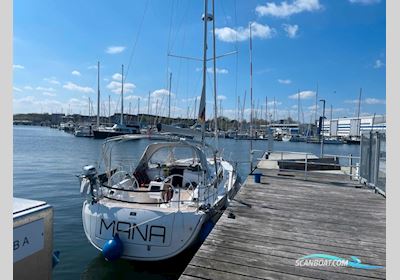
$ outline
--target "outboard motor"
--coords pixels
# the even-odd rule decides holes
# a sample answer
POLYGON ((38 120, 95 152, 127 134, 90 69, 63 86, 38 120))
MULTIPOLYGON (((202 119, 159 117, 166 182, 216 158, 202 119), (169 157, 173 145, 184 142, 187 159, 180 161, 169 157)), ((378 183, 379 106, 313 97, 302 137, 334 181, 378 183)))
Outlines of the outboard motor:
POLYGON ((91 194, 93 198, 94 194, 93 189, 96 184, 97 176, 97 172, 96 168, 92 165, 87 165, 83 167, 83 172, 81 176, 80 175, 81 185, 80 191, 82 195, 87 195, 91 194))

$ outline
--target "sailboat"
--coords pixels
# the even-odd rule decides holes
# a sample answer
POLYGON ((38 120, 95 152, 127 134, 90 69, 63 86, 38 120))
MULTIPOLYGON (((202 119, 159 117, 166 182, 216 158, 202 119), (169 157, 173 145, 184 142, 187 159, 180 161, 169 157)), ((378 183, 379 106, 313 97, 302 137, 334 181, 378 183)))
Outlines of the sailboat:
POLYGON ((124 78, 123 73, 124 67, 122 64, 121 86, 121 109, 120 122, 119 124, 115 124, 111 127, 98 126, 98 128, 93 131, 94 138, 97 139, 104 139, 110 137, 121 135, 130 134, 140 134, 140 126, 138 125, 126 125, 124 124, 123 101, 123 86, 124 78))
MULTIPOLYGON (((201 242, 208 233, 216 220, 240 187, 240 179, 233 165, 221 157, 217 149, 205 142, 206 69, 207 22, 213 20, 213 15, 207 13, 208 0, 205 0, 204 16, 203 83, 198 119, 201 126, 201 141, 195 140, 186 141, 175 136, 165 137, 163 141, 157 136, 158 141, 148 145, 135 167, 126 158, 129 154, 129 141, 142 137, 146 139, 153 137, 144 135, 124 135, 105 139, 102 151, 102 162, 99 167, 85 166, 80 177, 81 192, 85 197, 82 210, 83 227, 87 238, 94 247, 101 251, 107 260, 112 260, 120 257, 125 259, 145 261, 156 261, 172 258, 199 241, 201 242), (117 147, 118 144, 126 145, 120 151, 117 147)), ((215 50, 214 52, 214 68, 215 66, 215 50)))
POLYGON ((292 137, 292 135, 288 134, 284 134, 282 137, 282 141, 284 142, 288 142, 291 141, 292 137))
POLYGON ((74 133, 75 136, 78 137, 93 137, 93 126, 90 119, 91 117, 91 105, 90 96, 88 105, 89 111, 88 109, 89 115, 88 113, 89 118, 89 122, 87 123, 80 124, 79 126, 75 128, 74 133))

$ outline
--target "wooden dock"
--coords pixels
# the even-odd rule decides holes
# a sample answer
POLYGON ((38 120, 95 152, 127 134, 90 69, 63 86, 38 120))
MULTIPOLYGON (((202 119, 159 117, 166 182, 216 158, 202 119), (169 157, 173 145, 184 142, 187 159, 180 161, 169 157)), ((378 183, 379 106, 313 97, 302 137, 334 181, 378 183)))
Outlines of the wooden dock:
POLYGON ((263 175, 259 184, 254 183, 253 176, 249 177, 235 198, 220 219, 211 233, 195 255, 181 276, 181 280, 210 279, 379 279, 386 279, 386 268, 368 270, 348 267, 300 267, 294 265, 297 259, 310 254, 329 254, 349 260, 352 255, 358 257, 363 264, 386 266, 386 260, 386 221, 385 198, 349 180, 347 176, 325 172, 309 172, 305 182, 303 174, 261 168, 263 175))

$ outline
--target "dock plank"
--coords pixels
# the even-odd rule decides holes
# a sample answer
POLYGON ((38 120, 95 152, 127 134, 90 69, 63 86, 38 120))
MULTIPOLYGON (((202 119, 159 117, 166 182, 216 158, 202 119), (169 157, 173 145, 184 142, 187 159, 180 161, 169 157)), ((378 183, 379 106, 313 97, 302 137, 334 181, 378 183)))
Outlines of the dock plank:
POLYGON ((284 171, 261 169, 262 177, 261 184, 254 183, 252 176, 248 178, 221 218, 182 274, 180 279, 188 280, 201 279, 353 279, 386 279, 386 202, 383 197, 360 185, 343 175, 314 172, 308 174, 308 180, 304 180, 304 174, 284 171), (352 256, 356 256, 365 264, 384 266, 380 269, 370 270, 347 267, 297 267, 294 262, 302 256, 317 253, 329 254, 348 259, 352 256), (234 214, 235 218, 228 218, 229 213, 234 214))

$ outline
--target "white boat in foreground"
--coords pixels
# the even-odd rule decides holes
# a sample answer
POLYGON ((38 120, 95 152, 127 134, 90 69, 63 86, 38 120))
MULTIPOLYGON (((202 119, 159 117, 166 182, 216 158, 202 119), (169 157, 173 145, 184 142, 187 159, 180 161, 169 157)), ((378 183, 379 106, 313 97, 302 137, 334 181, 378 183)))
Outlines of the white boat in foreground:
POLYGON ((102 250, 105 244, 114 237, 117 233, 123 245, 122 258, 146 261, 153 261, 166 259, 177 255, 198 240, 202 230, 207 230, 212 219, 220 214, 221 210, 227 206, 228 199, 236 193, 240 185, 236 172, 230 163, 221 158, 207 158, 201 143, 180 140, 160 142, 148 145, 138 164, 135 168, 124 160, 111 155, 112 151, 118 150, 114 145, 138 138, 127 135, 110 138, 103 143, 103 163, 106 167, 103 173, 99 173, 95 167, 87 165, 81 178, 81 192, 87 196, 83 204, 82 215, 84 230, 88 239, 97 249, 102 250))
MULTIPOLYGON (((81 193, 87 195, 82 211, 84 230, 88 239, 97 249, 102 250, 106 259, 114 259, 120 257, 133 260, 154 261, 172 258, 191 246, 195 241, 204 239, 212 228, 213 218, 217 218, 240 187, 237 173, 233 165, 223 159, 218 149, 218 126, 217 111, 214 112, 214 126, 215 147, 211 149, 205 142, 206 90, 207 60, 207 22, 214 20, 214 15, 207 13, 207 0, 205 0, 204 16, 203 75, 203 86, 200 100, 198 120, 201 130, 201 141, 188 141, 180 139, 178 135, 195 133, 191 129, 163 126, 176 136, 165 136, 165 142, 160 140, 161 134, 157 135, 159 141, 148 145, 139 161, 126 159, 133 154, 131 146, 123 144, 130 140, 137 140, 139 135, 125 135, 108 138, 103 145, 103 166, 98 169, 92 166, 86 166, 81 177, 81 193), (122 149, 117 148, 116 144, 122 144, 122 149)), ((216 66, 215 43, 213 55, 214 85, 216 84, 216 66)), ((214 108, 216 108, 217 96, 216 87, 214 87, 214 108)), ((152 136, 143 135, 147 140, 152 136)), ((121 106, 121 123, 123 109, 121 106)), ((216 26, 213 21, 213 32, 216 26)), ((162 125, 159 130, 164 130, 162 125)))

